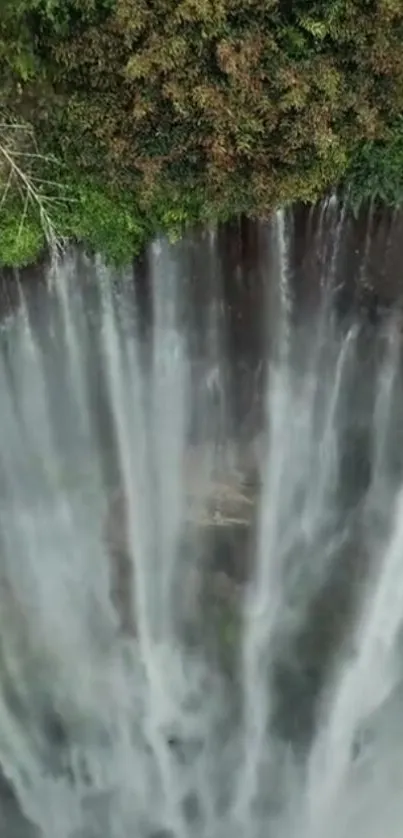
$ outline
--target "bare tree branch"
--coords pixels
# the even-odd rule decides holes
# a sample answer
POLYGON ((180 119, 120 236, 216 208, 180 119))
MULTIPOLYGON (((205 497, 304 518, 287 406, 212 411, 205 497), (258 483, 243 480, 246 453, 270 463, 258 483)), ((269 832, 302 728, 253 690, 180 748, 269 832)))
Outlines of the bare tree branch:
POLYGON ((37 150, 36 140, 31 125, 4 120, 0 124, 0 190, 3 186, 0 198, 0 209, 4 208, 5 203, 13 188, 19 193, 22 203, 22 214, 17 236, 21 236, 27 217, 30 204, 34 207, 38 215, 47 245, 53 252, 58 253, 63 249, 64 241, 58 232, 52 215, 51 206, 60 203, 68 203, 68 197, 58 194, 45 194, 42 190, 42 186, 51 187, 60 192, 60 185, 58 181, 42 177, 42 165, 46 174, 46 168, 57 162, 52 157, 40 154, 37 150), (35 164, 41 164, 40 173, 35 171, 35 164))

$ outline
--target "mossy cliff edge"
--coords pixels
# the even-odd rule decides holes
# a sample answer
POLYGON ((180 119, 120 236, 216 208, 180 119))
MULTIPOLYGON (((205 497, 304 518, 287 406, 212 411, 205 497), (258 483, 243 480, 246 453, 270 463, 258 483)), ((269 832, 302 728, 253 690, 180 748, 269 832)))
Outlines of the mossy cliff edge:
POLYGON ((45 246, 71 238, 119 263, 127 262, 158 230, 177 236, 186 225, 224 220, 239 214, 262 218, 279 206, 296 201, 313 202, 335 186, 343 190, 354 208, 368 199, 398 206, 403 196, 403 6, 400 0, 133 0, 2 0, 0 19, 1 122, 0 135, 0 263, 19 266, 34 261, 45 246))

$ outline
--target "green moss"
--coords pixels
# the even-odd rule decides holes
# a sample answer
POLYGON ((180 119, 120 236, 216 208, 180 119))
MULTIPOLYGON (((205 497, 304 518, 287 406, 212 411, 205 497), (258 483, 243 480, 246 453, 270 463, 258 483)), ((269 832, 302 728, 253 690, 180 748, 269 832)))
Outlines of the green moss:
POLYGON ((107 259, 117 265, 128 263, 134 255, 138 253, 151 231, 147 220, 136 204, 134 197, 123 195, 117 197, 110 191, 96 183, 86 179, 70 190, 73 197, 61 215, 59 221, 62 233, 82 242, 93 251, 102 253, 107 259))
MULTIPOLYGON (((206 206, 191 193, 183 196, 173 190, 164 194, 162 191, 147 204, 140 205, 136 197, 128 191, 120 195, 106 185, 86 176, 80 180, 60 181, 57 200, 46 207, 56 235, 60 240, 74 240, 83 244, 88 251, 100 253, 106 261, 117 266, 127 265, 149 240, 158 233, 164 233, 172 240, 179 238, 186 227, 208 217, 206 206)), ((11 201, 6 200, 0 211, 0 265, 21 267, 34 262, 46 247, 46 233, 38 205, 32 201, 25 207, 24 195, 18 197, 11 192, 11 201)))
POLYGON ((28 217, 21 224, 21 213, 17 207, 12 212, 11 208, 0 213, 0 263, 5 266, 25 266, 35 262, 45 246, 45 238, 42 226, 38 218, 28 217))

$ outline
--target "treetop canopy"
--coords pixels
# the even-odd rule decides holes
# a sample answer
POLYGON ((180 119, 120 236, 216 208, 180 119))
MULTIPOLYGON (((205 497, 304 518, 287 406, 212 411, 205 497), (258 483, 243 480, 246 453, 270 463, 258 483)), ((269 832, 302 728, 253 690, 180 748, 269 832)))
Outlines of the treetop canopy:
MULTIPOLYGON (((31 176, 59 182, 63 193, 47 196, 54 199, 56 221, 66 232, 102 248, 112 205, 116 207, 125 239, 119 259, 131 242, 134 249, 157 228, 168 229, 206 218, 223 219, 235 214, 265 215, 278 205, 296 201, 313 201, 339 183, 349 187, 354 202, 372 197, 396 204, 403 193, 403 4, 396 0, 138 0, 3 0, 0 28, 0 56, 3 84, 3 124, 9 127, 5 142, 10 150, 10 123, 30 125, 41 157, 31 176), (97 222, 83 218, 90 211, 97 222)), ((12 188, 2 209, 18 217, 18 189, 12 188)), ((3 158, 0 173, 3 182, 10 171, 3 158)), ((34 208, 31 201, 25 224, 33 223, 34 208)), ((10 151, 18 152, 17 132, 10 151)))

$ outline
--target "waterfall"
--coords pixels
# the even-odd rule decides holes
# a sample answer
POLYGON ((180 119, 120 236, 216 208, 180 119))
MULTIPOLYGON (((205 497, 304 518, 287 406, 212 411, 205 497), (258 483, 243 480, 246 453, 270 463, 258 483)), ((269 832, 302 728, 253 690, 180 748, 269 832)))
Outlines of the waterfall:
MULTIPOLYGON (((403 765, 401 725, 403 577, 402 573, 403 467, 401 440, 403 397, 399 316, 392 314, 373 327, 354 309, 344 318, 337 305, 347 221, 344 209, 334 196, 309 216, 309 235, 321 269, 307 315, 297 311, 300 274, 293 255, 299 232, 290 211, 277 213, 265 240, 270 251, 260 287, 251 266, 242 299, 252 306, 256 332, 246 334, 240 357, 253 381, 258 367, 262 417, 246 427, 234 417, 239 359, 232 333, 244 312, 228 299, 226 258, 219 229, 176 244, 155 240, 147 256, 148 310, 144 315, 143 287, 131 270, 117 272, 95 259, 73 253, 51 264, 41 285, 19 281, 16 307, 3 321, 0 336, 0 814, 4 835, 43 838, 189 838, 298 838, 399 837, 403 813, 399 782, 403 765)), ((364 264, 370 259, 369 232, 364 241, 364 264)))

